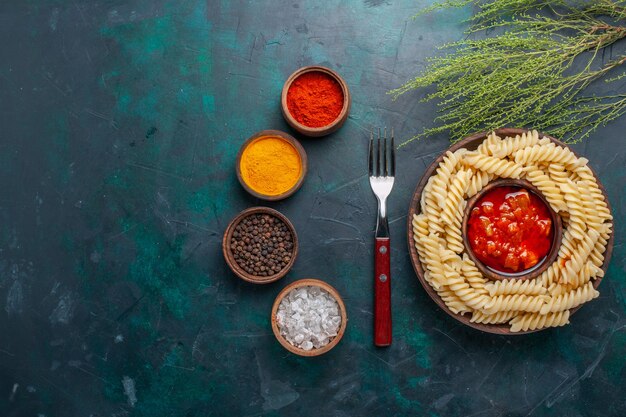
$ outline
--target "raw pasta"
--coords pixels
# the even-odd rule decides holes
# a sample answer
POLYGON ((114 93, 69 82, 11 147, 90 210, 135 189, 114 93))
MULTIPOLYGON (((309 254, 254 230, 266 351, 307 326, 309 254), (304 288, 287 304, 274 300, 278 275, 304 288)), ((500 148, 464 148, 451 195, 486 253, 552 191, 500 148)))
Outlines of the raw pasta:
POLYGON ((488 146, 490 153, 489 154, 497 158, 504 158, 519 150, 538 144, 539 140, 538 131, 534 130, 533 131, 525 132, 521 135, 517 135, 515 138, 507 138, 507 140, 502 140, 496 143, 490 143, 488 146))
POLYGON ((486 155, 492 155, 491 150, 500 143, 501 143, 502 139, 493 132, 488 134, 487 138, 479 145, 476 151, 479 153, 486 155))
POLYGON ((470 177, 468 185, 465 196, 466 198, 470 198, 482 190, 482 188, 488 184, 494 177, 493 175, 485 172, 481 171, 472 170, 472 174, 470 177))
POLYGON ((534 145, 517 151, 513 154, 515 163, 527 165, 530 163, 544 162, 557 163, 561 163, 567 165, 574 165, 577 163, 578 159, 569 149, 557 146, 553 143, 542 145, 534 145))
POLYGON ((540 190, 543 195, 553 208, 558 212, 567 210, 567 206, 566 201, 558 185, 537 166, 529 166, 525 168, 525 178, 536 187, 540 190))
POLYGON ((444 268, 447 278, 446 284, 463 302, 467 306, 475 310, 479 310, 487 304, 490 300, 486 295, 474 291, 473 289, 460 273, 456 271, 450 266, 446 264, 444 268))
POLYGON ((463 258, 461 268, 462 273, 467 280, 469 284, 477 293, 482 294, 488 294, 488 289, 487 291, 486 286, 487 280, 483 276, 474 263, 468 256, 467 254, 463 254, 463 258))
POLYGON ((541 310, 541 314, 546 314, 549 312, 555 312, 568 310, 593 299, 599 296, 599 292, 593 288, 593 283, 589 282, 584 286, 558 296, 551 298, 548 303, 542 306, 541 310))
POLYGON ((513 178, 520 178, 523 168, 520 164, 505 159, 501 159, 490 156, 483 155, 479 153, 468 153, 465 160, 472 167, 500 177, 513 178))
POLYGON ((512 294, 508 295, 500 295, 492 298, 483 309, 484 314, 493 314, 498 312, 515 310, 516 311, 539 312, 545 304, 548 299, 546 296, 529 296, 522 294, 512 294))
POLYGON ((570 310, 599 296, 593 281, 603 276, 604 253, 612 232, 612 217, 603 193, 585 158, 578 158, 568 148, 559 146, 546 137, 540 139, 537 131, 529 131, 513 138, 502 138, 491 132, 474 152, 462 148, 453 153, 448 151, 422 191, 419 214, 412 218, 413 239, 426 279, 454 314, 471 314, 470 322, 492 325, 509 324, 511 332, 526 331, 569 324, 570 310), (557 258, 541 275, 532 280, 511 280, 492 281, 483 275, 467 254, 463 242, 461 227, 467 200, 478 193, 491 181, 498 178, 521 178, 530 182, 542 193, 553 210, 560 215, 563 225, 562 239, 557 258))
POLYGON ((547 327, 558 327, 569 323, 570 310, 567 310, 556 313, 544 314, 529 313, 517 316, 510 321, 511 327, 511 332, 534 330, 547 327))
POLYGON ((508 279, 506 280, 491 282, 485 285, 486 288, 491 296, 514 294, 533 295, 542 295, 547 293, 547 289, 539 282, 535 280, 526 280, 508 279))
POLYGON ((505 323, 509 321, 519 313, 516 311, 499 312, 494 314, 489 315, 483 313, 479 310, 474 310, 471 317, 470 322, 474 323, 493 324, 501 323, 505 323))

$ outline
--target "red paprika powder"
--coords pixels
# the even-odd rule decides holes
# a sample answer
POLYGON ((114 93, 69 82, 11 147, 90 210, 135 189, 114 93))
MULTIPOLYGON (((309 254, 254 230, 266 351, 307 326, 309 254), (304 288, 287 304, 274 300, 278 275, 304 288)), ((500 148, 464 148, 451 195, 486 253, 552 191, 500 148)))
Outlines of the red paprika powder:
POLYGON ((308 127, 315 128, 323 127, 328 125, 337 119, 343 107, 344 101, 344 95, 340 84, 331 75, 318 71, 311 71, 298 76, 292 83, 289 88, 287 94, 287 103, 288 111, 297 122, 308 127))

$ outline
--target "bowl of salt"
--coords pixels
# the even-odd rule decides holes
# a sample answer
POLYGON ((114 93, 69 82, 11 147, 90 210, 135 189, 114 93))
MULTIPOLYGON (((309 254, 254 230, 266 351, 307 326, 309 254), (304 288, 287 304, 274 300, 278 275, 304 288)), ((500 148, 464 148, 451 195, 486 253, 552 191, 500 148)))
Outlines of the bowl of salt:
POLYGON ((318 279, 301 279, 285 287, 276 297, 271 314, 271 323, 274 334, 279 343, 286 349, 295 354, 308 357, 321 355, 327 352, 337 345, 345 332, 347 321, 346 308, 339 294, 332 286, 318 279))

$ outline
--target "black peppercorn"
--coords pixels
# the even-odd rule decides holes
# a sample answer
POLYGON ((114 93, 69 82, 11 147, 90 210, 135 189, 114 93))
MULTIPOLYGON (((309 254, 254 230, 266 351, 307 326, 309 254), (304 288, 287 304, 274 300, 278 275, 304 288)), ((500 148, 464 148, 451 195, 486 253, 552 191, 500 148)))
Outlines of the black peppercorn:
POLYGON ((252 214, 244 219, 236 226, 232 236, 231 245, 236 254, 234 258, 238 265, 249 274, 260 276, 269 276, 278 273, 288 265, 292 258, 294 245, 292 244, 293 238, 287 225, 279 218, 266 214, 252 214))

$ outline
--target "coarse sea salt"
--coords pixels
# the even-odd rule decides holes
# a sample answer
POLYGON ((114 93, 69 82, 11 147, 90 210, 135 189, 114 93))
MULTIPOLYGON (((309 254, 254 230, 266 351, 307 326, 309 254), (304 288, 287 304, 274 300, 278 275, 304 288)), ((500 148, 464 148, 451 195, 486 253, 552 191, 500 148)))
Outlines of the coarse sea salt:
POLYGON ((292 290, 284 296, 279 305, 276 318, 281 335, 291 344, 306 351, 320 348, 328 344, 338 333, 341 323, 341 317, 338 304, 335 298, 325 290, 316 286, 303 286, 292 290))

